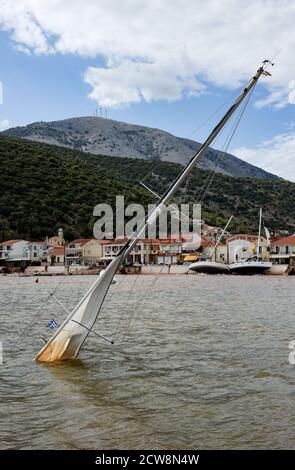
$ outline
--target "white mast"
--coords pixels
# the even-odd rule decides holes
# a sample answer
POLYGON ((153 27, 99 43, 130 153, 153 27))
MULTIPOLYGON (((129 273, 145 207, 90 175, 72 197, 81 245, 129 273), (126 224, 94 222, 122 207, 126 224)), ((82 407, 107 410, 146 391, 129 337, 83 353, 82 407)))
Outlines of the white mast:
POLYGON ((112 261, 65 320, 56 332, 39 352, 36 357, 36 360, 42 362, 51 362, 75 358, 78 354, 84 342, 91 330, 99 314, 104 300, 115 274, 138 241, 143 235, 147 226, 155 221, 165 205, 168 203, 173 195, 194 168, 196 163, 201 157, 222 129, 239 106, 256 84, 261 75, 270 75, 265 69, 270 64, 270 60, 265 60, 254 76, 245 87, 243 91, 213 130, 207 139, 180 174, 159 200, 154 209, 145 217, 133 238, 126 242, 116 257, 112 261))
POLYGON ((257 250, 256 254, 258 260, 259 257, 260 240, 261 232, 261 228, 262 212, 262 208, 260 208, 259 215, 259 228, 257 244, 257 250))

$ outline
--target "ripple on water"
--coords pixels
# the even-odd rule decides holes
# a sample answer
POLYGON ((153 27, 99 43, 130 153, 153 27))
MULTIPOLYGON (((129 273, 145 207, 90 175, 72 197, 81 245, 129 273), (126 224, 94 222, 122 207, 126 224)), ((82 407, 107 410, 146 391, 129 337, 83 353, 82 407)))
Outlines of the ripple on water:
MULTIPOLYGON (((159 276, 156 285, 152 276, 118 276, 118 281, 98 323, 95 328, 108 335, 116 330, 120 316, 132 314, 132 328, 125 334, 126 320, 121 322, 121 341, 113 347, 92 336, 86 343, 79 360, 55 365, 43 365, 34 363, 34 355, 42 345, 41 335, 50 336, 46 325, 49 318, 56 318, 59 323, 65 315, 56 305, 50 304, 39 312, 39 305, 58 282, 53 278, 43 278, 36 285, 31 278, 0 277, 0 301, 1 309, 0 338, 4 345, 4 363, 1 367, 0 390, 0 447, 23 449, 35 448, 72 449, 136 448, 173 449, 214 448, 294 448, 294 367, 288 364, 288 344, 293 338, 295 327, 294 313, 290 307, 295 301, 294 277, 293 277, 159 276), (21 340, 14 346, 21 333, 21 340)), ((93 281, 93 277, 63 278, 57 296, 71 309, 93 281)))

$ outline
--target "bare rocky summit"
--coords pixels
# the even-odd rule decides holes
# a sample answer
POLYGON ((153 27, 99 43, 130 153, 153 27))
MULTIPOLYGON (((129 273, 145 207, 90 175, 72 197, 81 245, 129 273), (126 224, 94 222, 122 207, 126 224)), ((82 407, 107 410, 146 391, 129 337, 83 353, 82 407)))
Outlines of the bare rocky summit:
MULTIPOLYGON (((26 126, 11 128, 2 133, 8 136, 20 138, 66 147, 95 154, 152 160, 158 160, 186 164, 200 146, 201 144, 192 140, 181 138, 159 129, 140 126, 98 117, 77 117, 58 121, 46 122, 36 122, 26 126)), ((246 162, 230 154, 226 153, 222 159, 218 158, 220 152, 210 148, 200 161, 198 166, 203 169, 216 168, 216 172, 231 176, 260 178, 265 179, 278 179, 278 177, 246 162)))

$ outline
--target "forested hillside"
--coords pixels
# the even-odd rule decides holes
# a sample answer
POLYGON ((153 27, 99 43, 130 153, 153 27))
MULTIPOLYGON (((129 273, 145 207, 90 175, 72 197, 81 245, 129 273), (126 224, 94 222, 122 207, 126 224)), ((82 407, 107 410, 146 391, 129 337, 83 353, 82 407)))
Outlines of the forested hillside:
MULTIPOLYGON (((135 202, 145 204, 155 202, 155 198, 137 183, 143 179, 146 184, 160 194, 175 178, 183 166, 178 164, 95 155, 30 141, 9 138, 2 135, 0 141, 1 177, 0 202, 0 239, 17 238, 28 238, 37 239, 56 234, 58 227, 64 227, 67 240, 79 237, 91 237, 94 220, 92 213, 95 205, 102 202, 114 204, 116 195, 128 195, 128 202, 135 202)), ((259 206, 263 207, 265 224, 272 230, 287 229, 295 233, 295 184, 287 181, 279 180, 264 180, 249 178, 235 178, 198 169, 190 178, 187 187, 178 192, 176 202, 192 201, 197 202, 202 198, 202 215, 206 222, 215 225, 222 225, 230 214, 235 215, 235 220, 231 226, 231 230, 237 232, 257 230, 259 206), (207 184, 212 180, 209 188, 207 184)))

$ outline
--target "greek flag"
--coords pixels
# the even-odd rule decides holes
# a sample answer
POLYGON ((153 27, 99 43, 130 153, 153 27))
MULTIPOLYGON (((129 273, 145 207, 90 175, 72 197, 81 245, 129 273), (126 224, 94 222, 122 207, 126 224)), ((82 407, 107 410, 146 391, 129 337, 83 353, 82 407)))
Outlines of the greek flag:
POLYGON ((51 319, 47 325, 47 327, 51 328, 52 329, 57 328, 58 326, 57 322, 53 319, 52 320, 51 319))

